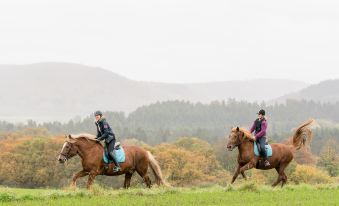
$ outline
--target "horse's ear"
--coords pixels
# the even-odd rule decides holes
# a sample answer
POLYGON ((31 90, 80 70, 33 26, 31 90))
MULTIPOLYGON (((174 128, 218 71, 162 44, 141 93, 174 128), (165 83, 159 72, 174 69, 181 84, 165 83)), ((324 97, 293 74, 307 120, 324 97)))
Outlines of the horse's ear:
POLYGON ((76 141, 70 134, 66 136, 66 141, 70 143, 75 143, 76 141))
POLYGON ((236 130, 238 133, 240 131, 239 127, 237 127, 236 130))

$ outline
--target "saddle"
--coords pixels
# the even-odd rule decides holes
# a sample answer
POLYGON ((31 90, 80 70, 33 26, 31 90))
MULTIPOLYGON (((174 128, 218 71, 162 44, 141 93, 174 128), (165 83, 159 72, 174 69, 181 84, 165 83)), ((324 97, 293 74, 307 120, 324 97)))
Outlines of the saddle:
MULTIPOLYGON (((271 145, 270 145, 266 143, 265 147, 267 155, 267 157, 271 157, 273 154, 272 148, 271 145)), ((259 143, 255 142, 254 145, 254 152, 256 156, 260 157, 260 147, 259 143)))
MULTIPOLYGON (((124 149, 121 145, 120 142, 116 142, 114 147, 114 151, 113 151, 116 158, 119 163, 121 163, 125 162, 126 156, 125 158, 125 153, 124 149)), ((103 161, 107 164, 109 164, 113 162, 110 157, 108 153, 108 149, 106 147, 104 148, 103 161)))
MULTIPOLYGON (((121 146, 120 142, 116 142, 114 146, 114 150, 119 150, 121 146)), ((109 152, 107 147, 104 147, 105 156, 106 155, 108 155, 108 151, 109 152)))

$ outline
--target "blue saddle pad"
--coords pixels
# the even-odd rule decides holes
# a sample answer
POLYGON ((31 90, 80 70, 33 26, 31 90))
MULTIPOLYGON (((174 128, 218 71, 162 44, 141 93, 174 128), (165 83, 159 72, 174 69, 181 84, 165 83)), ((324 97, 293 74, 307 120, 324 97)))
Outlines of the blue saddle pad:
MULTIPOLYGON (((125 154, 124 150, 122 146, 120 146, 120 149, 116 150, 115 148, 114 153, 114 154, 118 162, 121 163, 125 162, 125 154)), ((107 164, 112 163, 110 162, 114 162, 111 160, 110 159, 105 152, 104 150, 103 157, 103 161, 107 164)))
MULTIPOLYGON (((272 150, 271 145, 265 145, 265 147, 267 154, 268 157, 271 157, 273 153, 272 150)), ((256 156, 260 156, 257 144, 258 143, 254 142, 254 152, 256 156)))

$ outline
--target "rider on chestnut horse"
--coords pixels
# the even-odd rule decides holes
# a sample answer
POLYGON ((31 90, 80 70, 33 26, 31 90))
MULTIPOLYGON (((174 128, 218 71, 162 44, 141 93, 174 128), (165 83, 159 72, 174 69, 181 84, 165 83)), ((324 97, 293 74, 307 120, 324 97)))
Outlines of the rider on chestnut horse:
POLYGON ((265 148, 266 140, 267 121, 267 120, 265 117, 265 110, 261 109, 257 114, 258 114, 258 117, 254 122, 250 130, 251 133, 255 132, 255 138, 256 142, 258 142, 260 146, 260 154, 264 159, 265 160, 264 163, 267 168, 268 166, 269 168, 270 164, 267 158, 267 153, 265 148))
POLYGON ((106 147, 108 152, 108 154, 112 159, 115 165, 115 166, 113 169, 114 172, 117 172, 121 170, 119 163, 116 158, 114 154, 114 149, 116 141, 115 136, 112 129, 111 128, 104 117, 101 111, 97 111, 94 113, 95 117, 95 124, 97 128, 97 134, 96 139, 99 141, 105 140, 106 147))

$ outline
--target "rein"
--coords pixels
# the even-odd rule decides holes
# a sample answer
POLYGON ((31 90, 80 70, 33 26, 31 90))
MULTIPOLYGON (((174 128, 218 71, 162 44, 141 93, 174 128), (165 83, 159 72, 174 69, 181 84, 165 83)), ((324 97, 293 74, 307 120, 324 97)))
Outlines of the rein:
POLYGON ((63 156, 67 158, 68 155, 61 152, 58 153, 58 154, 63 156))

